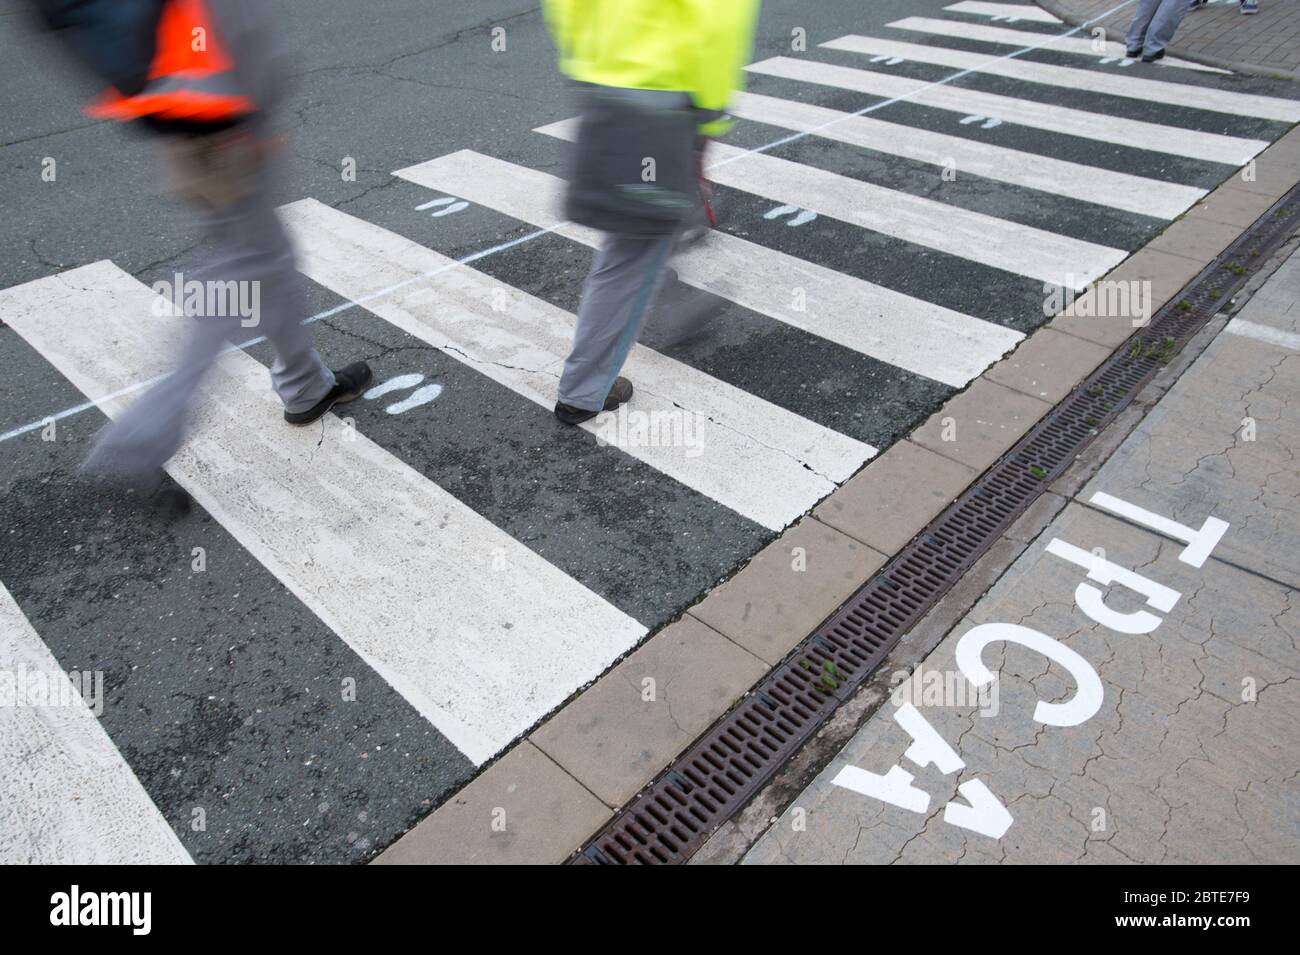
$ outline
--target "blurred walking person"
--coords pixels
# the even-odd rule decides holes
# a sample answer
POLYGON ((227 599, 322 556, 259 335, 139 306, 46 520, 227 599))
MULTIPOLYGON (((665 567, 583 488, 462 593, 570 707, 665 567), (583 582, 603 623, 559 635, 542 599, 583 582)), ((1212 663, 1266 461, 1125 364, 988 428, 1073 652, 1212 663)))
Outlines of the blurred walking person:
POLYGON ((316 353, 310 331, 303 325, 305 302, 290 240, 273 207, 271 199, 280 146, 271 119, 284 94, 286 75, 274 32, 274 16, 265 0, 29 0, 43 23, 108 89, 86 110, 92 115, 135 124, 154 136, 171 175, 173 190, 195 207, 212 253, 193 277, 202 289, 251 289, 256 315, 230 314, 220 294, 184 295, 189 329, 177 369, 146 392, 99 436, 85 466, 87 472, 146 490, 162 479, 162 468, 183 440, 186 412, 203 377, 226 347, 258 334, 267 336, 275 353, 270 380, 284 406, 284 420, 296 426, 316 421, 337 404, 357 397, 371 381, 371 370, 363 361, 332 372, 316 353))
POLYGON ((573 344, 560 380, 555 414, 560 421, 573 426, 617 407, 632 397, 632 383, 618 375, 646 320, 663 280, 671 253, 694 220, 702 222, 708 197, 701 194, 702 143, 728 128, 724 110, 741 81, 743 67, 750 55, 760 0, 543 0, 544 11, 558 50, 560 70, 577 83, 581 109, 564 210, 568 219, 606 232, 583 288, 573 344))

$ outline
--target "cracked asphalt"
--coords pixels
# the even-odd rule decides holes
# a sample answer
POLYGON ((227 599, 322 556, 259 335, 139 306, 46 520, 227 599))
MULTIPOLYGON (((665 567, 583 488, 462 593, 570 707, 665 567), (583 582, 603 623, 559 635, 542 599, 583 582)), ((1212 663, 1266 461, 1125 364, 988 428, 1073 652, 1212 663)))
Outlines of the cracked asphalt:
MULTIPOLYGON (((1009 624, 1034 629, 1076 652, 1101 678, 1102 696, 1096 713, 1077 726, 1054 726, 1035 720, 1036 701, 1062 703, 1081 691, 1070 671, 1038 652, 1012 642, 991 643, 982 662, 998 676, 991 703, 979 706, 917 676, 911 696, 887 700, 746 854, 745 863, 989 863, 1294 864, 1300 861, 1300 587, 1296 555, 1300 553, 1300 428, 1300 352, 1237 334, 1229 323, 1078 493, 1047 495, 1041 532, 919 666, 919 672, 961 679, 956 647, 963 636, 982 625, 1009 624), (1147 633, 1121 633, 1080 610, 1077 592, 1087 572, 1047 551, 1053 539, 1065 541, 1178 592, 1175 606, 1147 633), (1100 491, 1196 529, 1212 515, 1230 526, 1201 568, 1179 560, 1185 543, 1108 512, 1091 500, 1100 491), (966 765, 954 773, 919 765, 904 755, 913 741, 893 717, 899 705, 910 700, 966 765), (832 783, 847 765, 880 775, 899 765, 930 798, 921 812, 832 783), (982 779, 1011 818, 1003 833, 977 832, 946 819, 949 804, 966 802, 957 785, 982 779)), ((1233 319, 1284 332, 1300 331, 1300 256, 1294 253, 1233 319)), ((1139 593, 1117 584, 1103 589, 1106 606, 1119 615, 1150 608, 1139 593)))

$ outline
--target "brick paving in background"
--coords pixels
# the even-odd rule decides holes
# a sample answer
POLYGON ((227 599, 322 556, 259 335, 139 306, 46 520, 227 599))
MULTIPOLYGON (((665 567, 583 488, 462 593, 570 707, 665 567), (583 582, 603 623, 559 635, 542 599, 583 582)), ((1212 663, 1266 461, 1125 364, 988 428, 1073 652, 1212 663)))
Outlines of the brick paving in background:
MULTIPOLYGON (((1244 72, 1286 75, 1300 80, 1300 0, 1259 0, 1259 14, 1248 16, 1240 14, 1237 0, 1211 0, 1207 6, 1186 14, 1169 48, 1170 54, 1203 61, 1211 64, 1244 72)), ((1038 0, 1038 5, 1076 26, 1116 7, 1116 0, 1038 0)), ((1099 22, 1111 34, 1123 35, 1127 31, 1136 3, 1099 22)))

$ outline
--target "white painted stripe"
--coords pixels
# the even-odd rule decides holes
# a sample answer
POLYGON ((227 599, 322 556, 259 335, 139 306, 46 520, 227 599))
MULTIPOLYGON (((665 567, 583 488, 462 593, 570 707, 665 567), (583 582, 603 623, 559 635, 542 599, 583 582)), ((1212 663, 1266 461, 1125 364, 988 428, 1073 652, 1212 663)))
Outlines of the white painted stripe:
MULTIPOLYGON (((919 17, 909 17, 886 24, 888 27, 1018 47, 1038 48, 1068 54, 1085 56, 1098 60, 1105 58, 1123 58, 1126 53, 1123 42, 1106 41, 1104 54, 1095 49, 1091 37, 1053 35, 946 19, 919 17)), ((1224 74, 1230 71, 1168 56, 1156 65, 1224 74)))
MULTIPOLYGON (((646 629, 332 414, 308 429, 285 426, 264 366, 242 351, 223 355, 209 379, 209 399, 195 409, 193 433, 167 470, 226 530, 472 761, 483 763, 637 642, 646 629)), ((0 316, 91 399, 163 371, 185 320, 154 315, 155 294, 107 261, 0 292, 0 316)), ((104 411, 116 417, 128 402, 105 399, 104 411)))
POLYGON ((892 155, 901 156, 940 167, 954 162, 958 175, 970 174, 1126 211, 1167 219, 1175 218, 1206 195, 1206 190, 1095 167, 960 137, 807 104, 750 93, 738 93, 727 111, 737 117, 797 131, 809 131, 815 135, 892 155))
POLYGON ((0 767, 0 864, 138 865, 143 864, 189 864, 193 861, 88 705, 104 701, 79 698, 76 688, 4 586, 0 584, 0 767), (35 699, 29 694, 45 685, 51 693, 35 699))
MULTIPOLYGON (((817 336, 907 370, 961 388, 1014 347, 1023 337, 1019 332, 911 297, 715 230, 705 242, 690 247, 672 261, 679 280, 817 336)), ((564 183, 554 176, 470 151, 461 151, 397 171, 395 175, 432 189, 450 192, 591 247, 598 247, 602 236, 594 230, 563 221, 558 211, 564 183)))
POLYGON ((826 48, 868 55, 884 55, 1017 79, 1033 83, 1057 86, 1152 102, 1289 123, 1300 121, 1300 101, 1145 78, 1138 76, 1047 64, 1018 58, 994 57, 987 54, 857 35, 849 35, 819 44, 826 48))
MULTIPOLYGON (((640 345, 634 347, 624 368, 636 389, 627 411, 666 424, 681 424, 693 441, 660 446, 635 442, 617 444, 622 450, 769 529, 778 530, 793 522, 870 459, 877 450, 640 345)), ((574 315, 472 269, 458 267, 366 305, 372 312, 545 408, 554 407, 556 382, 572 344, 574 315)), ((450 260, 403 237, 308 199, 285 207, 284 214, 302 252, 301 270, 316 282, 346 297, 363 300, 372 289, 438 271, 450 260)), ((611 437, 617 416, 605 414, 582 426, 599 438, 611 437)))
POLYGON ((1236 318, 1227 325, 1225 330, 1229 333, 1274 345, 1294 351, 1300 352, 1300 334, 1259 324, 1248 320, 1236 318))
MULTIPOLYGON (((714 182, 810 210, 885 234, 1010 272, 1059 285, 1069 284, 1069 275, 1084 285, 1098 278, 1129 256, 1128 252, 1064 236, 846 177, 818 168, 759 153, 748 152, 723 143, 712 143, 709 176, 714 182)), ((567 120, 539 128, 535 131, 571 140, 576 132, 576 122, 567 120)))
POLYGON ((1239 166, 1269 146, 1269 142, 1207 133, 944 85, 938 85, 890 74, 777 56, 748 66, 748 71, 880 96, 901 98, 914 103, 966 115, 977 114, 1032 127, 1102 142, 1239 166))
POLYGON ((994 17, 1012 17, 1023 21, 1053 24, 1061 24, 1061 20, 1047 11, 1033 4, 1019 4, 984 2, 977 2, 977 0, 963 0, 942 8, 947 11, 972 15, 994 17))

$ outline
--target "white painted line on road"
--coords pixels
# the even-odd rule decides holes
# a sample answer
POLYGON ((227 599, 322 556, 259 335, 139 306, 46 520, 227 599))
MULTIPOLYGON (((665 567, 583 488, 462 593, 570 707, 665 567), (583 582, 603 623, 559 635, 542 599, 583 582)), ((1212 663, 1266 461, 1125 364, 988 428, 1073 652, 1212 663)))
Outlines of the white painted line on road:
POLYGON ((0 863, 7 865, 107 865, 192 864, 193 861, 91 709, 103 705, 104 676, 73 680, 62 670, 7 589, 0 583, 0 741, 0 863))
POLYGON ((1274 345, 1294 351, 1300 352, 1300 334, 1259 324, 1245 319, 1235 318, 1224 328, 1229 333, 1274 345))
MULTIPOLYGON (((487 760, 645 636, 645 627, 562 572, 336 416, 326 415, 318 427, 286 427, 264 366, 240 350, 224 355, 210 377, 207 400, 194 410, 194 433, 166 469, 227 531, 475 764, 487 760)), ((154 315, 155 294, 109 262, 100 262, 1 292, 0 305, 10 326, 92 399, 160 372, 185 321, 154 315)), ((101 402, 110 417, 119 414, 127 402, 109 399, 101 402)))
POLYGON ((1056 86, 1151 102, 1288 123, 1300 122, 1300 101, 1253 94, 1239 93, 1214 88, 1042 63, 1023 59, 1008 59, 987 54, 857 35, 848 35, 822 43, 821 47, 871 56, 882 55, 970 70, 974 72, 1007 77, 1037 84, 1056 86))
POLYGON ((1236 166, 1242 165, 1270 145, 1265 141, 1213 134, 944 85, 939 86, 900 76, 787 57, 775 57, 746 67, 752 72, 908 101, 925 106, 962 113, 994 116, 1008 122, 1097 141, 1236 166))
MULTIPOLYGON (((909 17, 886 24, 889 27, 1003 45, 1038 48, 1068 54, 1085 56, 1099 60, 1104 57, 1124 58, 1125 50, 1123 42, 1107 41, 1102 52, 1094 48, 1094 40, 1070 35, 1081 31, 1077 28, 1059 37, 1040 33, 937 18, 909 17)), ((1168 56, 1155 65, 1207 72, 1226 74, 1230 71, 1168 56)), ((1110 14, 1106 12, 1088 23, 1093 25, 1110 14)))
MULTIPOLYGON (((739 162, 721 165, 710 174, 715 182, 779 201, 789 203, 878 232, 1010 272, 1063 286, 1070 285, 1069 274, 1085 284, 1105 274, 1130 255, 1125 251, 1065 236, 847 177, 807 165, 767 155, 756 155, 739 162)), ((735 147, 717 142, 714 154, 723 162, 741 152, 735 147)))
MULTIPOLYGON (((763 154, 744 155, 743 149, 715 142, 709 148, 718 161, 709 172, 714 182, 798 207, 969 260, 1057 285, 1072 285, 1070 275, 1084 285, 1105 274, 1130 254, 1125 251, 1065 236, 843 176, 819 168, 763 154)), ((566 120, 540 128, 536 131, 568 140, 576 136, 576 121, 566 120)))
MULTIPOLYGON (((623 451, 769 529, 780 530, 798 518, 877 453, 873 447, 840 434, 648 348, 634 345, 623 371, 637 387, 627 411, 675 429, 681 441, 618 442, 623 451)), ((367 305, 372 312, 543 407, 554 407, 557 379, 572 345, 574 315, 477 271, 463 268, 367 305)), ((308 199, 285 207, 286 218, 302 254, 301 270, 316 282, 344 296, 364 298, 373 288, 389 286, 404 276, 432 271, 446 258, 403 237, 308 199)), ((609 435, 613 417, 602 416, 582 426, 599 438, 609 435)))
MULTIPOLYGON (((965 386, 1024 339, 1017 331, 950 310, 715 230, 706 242, 689 247, 672 261, 680 281, 855 351, 955 387, 965 386)), ((594 248, 601 243, 601 233, 563 220, 558 210, 564 182, 555 176, 466 150, 394 172, 397 176, 432 189, 453 190, 477 203, 594 248)))
POLYGON ((951 4, 942 9, 955 13, 1002 18, 1009 18, 1030 22, 1053 24, 1061 24, 1061 20, 1047 11, 1033 4, 1020 4, 985 2, 976 2, 976 0, 962 0, 962 2, 951 4))
POLYGON ((1206 195, 1206 190, 1095 167, 924 129, 846 113, 809 104, 750 93, 738 94, 728 111, 739 118, 795 130, 808 130, 817 136, 892 155, 901 156, 940 167, 953 163, 959 176, 966 173, 1095 204, 1165 219, 1174 219, 1206 195))

